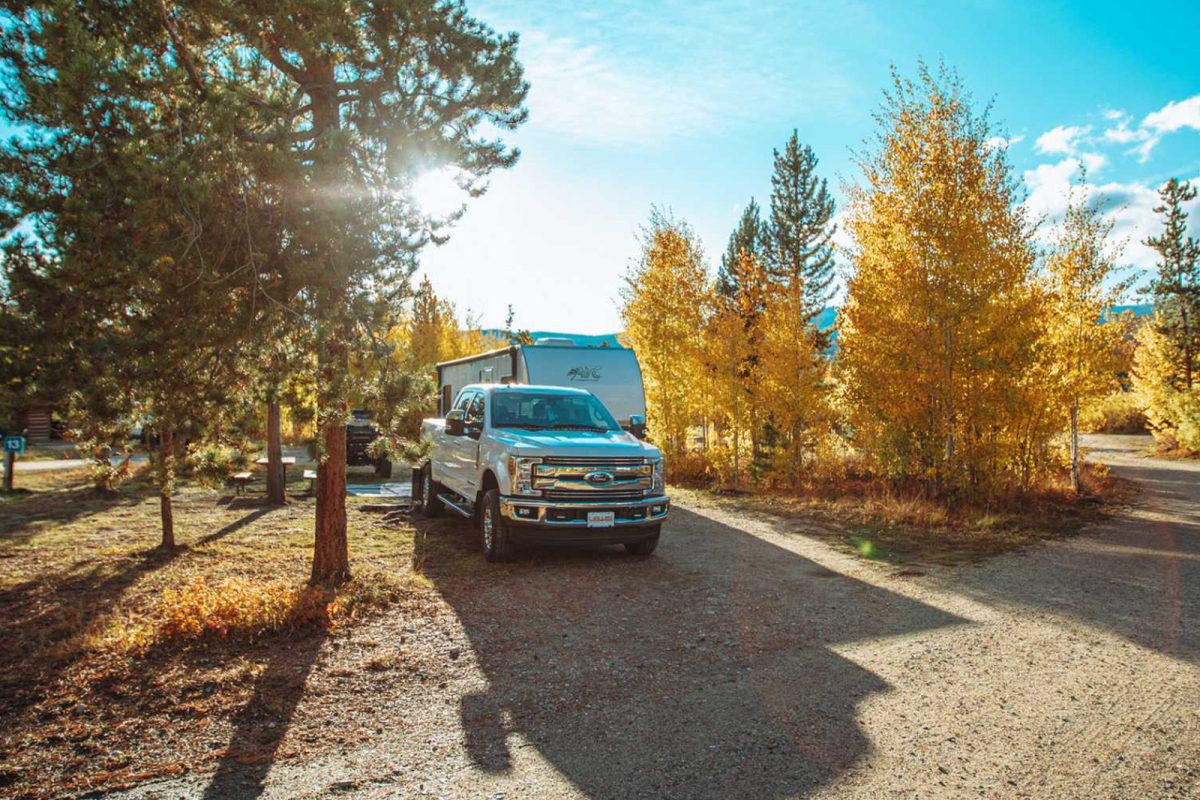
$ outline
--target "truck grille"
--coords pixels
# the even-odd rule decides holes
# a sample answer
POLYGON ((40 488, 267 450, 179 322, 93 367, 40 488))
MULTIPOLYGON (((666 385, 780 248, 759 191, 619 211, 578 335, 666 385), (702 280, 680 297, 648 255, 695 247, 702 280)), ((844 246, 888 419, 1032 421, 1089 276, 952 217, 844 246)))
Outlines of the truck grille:
POLYGON ((641 488, 630 490, 580 490, 566 489, 544 490, 543 495, 546 499, 556 500, 583 501, 610 501, 640 499, 645 496, 641 488))
POLYGON ((612 458, 549 457, 533 468, 533 488, 542 490, 547 498, 565 500, 627 500, 645 497, 653 485, 653 468, 641 458, 612 458), (597 481, 589 480, 589 476, 595 477, 594 473, 607 473, 607 480, 597 481))
POLYGON ((568 456, 551 456, 543 459, 543 463, 551 465, 572 466, 585 466, 597 468, 602 468, 606 466, 621 466, 640 465, 645 463, 645 459, 638 457, 590 457, 568 456))

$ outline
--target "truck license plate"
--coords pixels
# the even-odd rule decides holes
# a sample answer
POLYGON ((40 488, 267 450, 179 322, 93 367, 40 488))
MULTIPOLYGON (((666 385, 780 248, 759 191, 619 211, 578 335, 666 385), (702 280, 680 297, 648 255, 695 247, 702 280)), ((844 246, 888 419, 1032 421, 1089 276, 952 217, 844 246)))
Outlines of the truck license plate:
POLYGON ((604 512, 588 512, 587 517, 587 528, 606 528, 615 526, 615 512, 610 511, 604 512))

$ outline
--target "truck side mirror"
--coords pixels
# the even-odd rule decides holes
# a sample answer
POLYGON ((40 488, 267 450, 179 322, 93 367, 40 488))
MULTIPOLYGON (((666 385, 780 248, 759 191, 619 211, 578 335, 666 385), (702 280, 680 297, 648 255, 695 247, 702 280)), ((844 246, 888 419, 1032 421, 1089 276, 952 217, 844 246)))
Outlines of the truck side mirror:
POLYGON ((640 415, 631 415, 630 419, 629 430, 634 436, 640 439, 644 439, 646 435, 646 420, 644 416, 640 415))
POLYGON ((465 412, 461 409, 454 409, 446 413, 445 422, 445 432, 451 436, 461 436, 465 435, 465 412))

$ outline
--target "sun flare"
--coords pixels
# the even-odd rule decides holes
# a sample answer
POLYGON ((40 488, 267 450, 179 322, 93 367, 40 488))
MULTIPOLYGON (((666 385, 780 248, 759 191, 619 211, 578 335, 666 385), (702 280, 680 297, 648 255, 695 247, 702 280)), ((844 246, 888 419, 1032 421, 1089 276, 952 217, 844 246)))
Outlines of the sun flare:
POLYGON ((431 217, 438 218, 448 217, 458 211, 466 202, 468 195, 457 183, 458 170, 448 166, 429 170, 422 173, 413 180, 411 188, 411 197, 423 213, 431 217))

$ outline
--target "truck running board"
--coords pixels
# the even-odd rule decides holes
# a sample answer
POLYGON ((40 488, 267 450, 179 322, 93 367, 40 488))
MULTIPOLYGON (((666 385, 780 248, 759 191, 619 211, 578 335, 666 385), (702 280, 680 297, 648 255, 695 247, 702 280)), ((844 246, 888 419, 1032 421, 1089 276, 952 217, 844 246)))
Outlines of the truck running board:
POLYGON ((447 494, 439 494, 438 498, 444 506, 456 512, 462 516, 469 519, 473 517, 473 511, 465 501, 453 495, 447 494))

